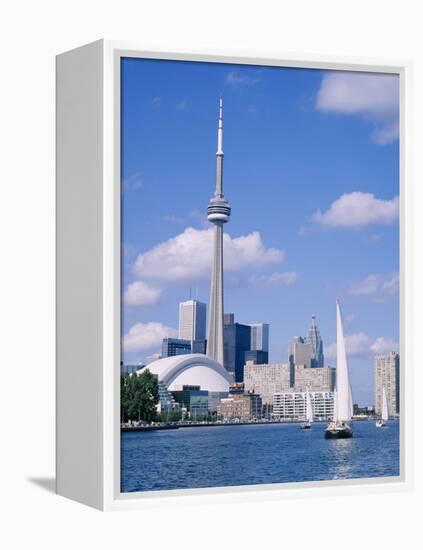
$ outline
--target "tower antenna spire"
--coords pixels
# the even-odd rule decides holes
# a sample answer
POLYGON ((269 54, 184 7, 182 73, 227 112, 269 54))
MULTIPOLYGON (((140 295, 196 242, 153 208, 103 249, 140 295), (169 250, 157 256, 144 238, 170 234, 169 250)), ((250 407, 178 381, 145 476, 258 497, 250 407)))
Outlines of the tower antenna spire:
POLYGON ((218 134, 217 145, 217 150, 216 154, 217 158, 216 183, 216 188, 215 195, 219 197, 223 197, 223 159, 224 155, 223 150, 223 98, 220 94, 219 107, 218 134))

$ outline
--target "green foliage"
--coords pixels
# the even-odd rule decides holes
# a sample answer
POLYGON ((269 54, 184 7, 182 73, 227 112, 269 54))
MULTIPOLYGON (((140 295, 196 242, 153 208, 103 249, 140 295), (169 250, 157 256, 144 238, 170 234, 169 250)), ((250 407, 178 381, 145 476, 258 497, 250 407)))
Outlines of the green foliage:
POLYGON ((180 411, 174 411, 164 412, 165 411, 161 412, 159 420, 164 423, 171 422, 176 422, 181 420, 182 418, 182 412, 180 411))
POLYGON ((144 369, 140 374, 135 373, 131 374, 121 374, 121 419, 124 423, 129 420, 150 422, 156 420, 156 408, 159 398, 157 377, 151 373, 148 369, 144 369))

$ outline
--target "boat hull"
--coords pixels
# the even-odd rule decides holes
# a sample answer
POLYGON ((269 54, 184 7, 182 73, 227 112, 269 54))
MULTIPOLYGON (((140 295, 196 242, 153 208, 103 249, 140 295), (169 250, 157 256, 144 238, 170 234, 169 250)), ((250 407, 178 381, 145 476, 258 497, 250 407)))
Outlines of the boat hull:
POLYGON ((343 427, 345 428, 327 428, 325 431, 325 438, 328 439, 338 439, 351 438, 353 435, 352 429, 348 427, 343 427))

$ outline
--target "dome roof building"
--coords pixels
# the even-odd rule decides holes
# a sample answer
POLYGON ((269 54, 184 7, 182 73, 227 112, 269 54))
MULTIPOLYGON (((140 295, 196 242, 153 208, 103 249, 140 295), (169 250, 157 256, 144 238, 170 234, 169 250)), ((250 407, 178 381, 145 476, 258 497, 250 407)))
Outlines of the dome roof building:
POLYGON ((230 384, 233 383, 232 377, 228 372, 221 364, 207 356, 202 354, 187 354, 185 355, 179 355, 163 358, 152 362, 147 367, 151 373, 156 374, 160 382, 164 383, 170 391, 176 390, 185 385, 199 386, 204 390, 211 392, 228 392, 230 384))

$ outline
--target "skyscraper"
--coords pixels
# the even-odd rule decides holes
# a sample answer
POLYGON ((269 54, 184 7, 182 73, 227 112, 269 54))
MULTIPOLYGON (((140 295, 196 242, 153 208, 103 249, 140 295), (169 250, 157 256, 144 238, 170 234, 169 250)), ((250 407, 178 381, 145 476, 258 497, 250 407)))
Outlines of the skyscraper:
POLYGON ((400 364, 399 354, 396 352, 391 352, 385 355, 377 355, 374 360, 375 376, 375 411, 378 416, 382 411, 382 400, 383 388, 385 388, 389 416, 398 416, 400 412, 400 374, 399 372, 400 364))
POLYGON ((251 339, 250 350, 258 350, 266 352, 270 351, 269 350, 269 324, 265 323, 256 323, 250 324, 251 330, 251 339))
POLYGON ((204 341, 206 337, 206 304, 196 300, 188 300, 179 304, 179 333, 178 335, 179 339, 188 340, 191 342, 200 341, 204 341))
POLYGON ((312 362, 313 352, 311 344, 307 342, 301 337, 294 337, 289 345, 288 352, 289 362, 291 366, 298 365, 303 365, 309 368, 312 366, 312 362))
POLYGON ((223 141, 223 103, 221 96, 220 101, 218 131, 217 154, 216 189, 207 209, 208 221, 213 224, 213 259, 211 281, 208 336, 207 347, 207 355, 223 365, 224 359, 223 332, 223 317, 224 313, 223 300, 223 224, 228 222, 230 217, 231 209, 223 193, 223 157, 224 155, 222 147, 223 141))
POLYGON ((305 339, 305 342, 311 345, 312 350, 311 367, 318 368, 324 367, 323 342, 318 328, 316 324, 316 317, 313 315, 312 317, 311 326, 309 330, 308 335, 305 339))
POLYGON ((223 337, 224 343, 224 360, 223 365, 235 378, 235 382, 242 382, 244 378, 245 353, 250 349, 251 335, 251 326, 233 322, 235 318, 231 317, 232 323, 224 323, 224 333, 223 337))

